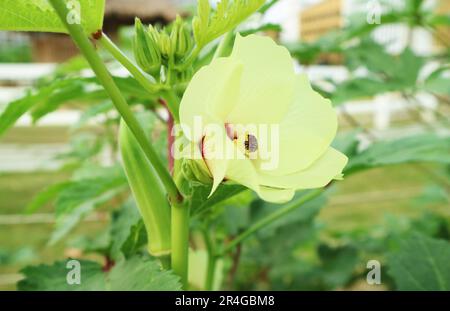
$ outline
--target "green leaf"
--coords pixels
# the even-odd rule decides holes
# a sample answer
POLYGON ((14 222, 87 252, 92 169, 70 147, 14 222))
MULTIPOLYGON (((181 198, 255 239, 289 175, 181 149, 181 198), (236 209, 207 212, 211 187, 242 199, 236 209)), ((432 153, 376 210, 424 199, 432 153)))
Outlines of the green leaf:
POLYGON ((450 194, 446 188, 442 185, 432 184, 423 189, 422 193, 419 194, 413 201, 416 205, 421 206, 425 206, 427 207, 433 204, 439 204, 443 205, 450 206, 450 194))
POLYGON ((223 0, 218 3, 216 11, 212 12, 209 2, 209 0, 198 0, 198 14, 192 21, 194 37, 198 46, 203 47, 210 42, 216 39, 222 35, 233 29, 255 12, 265 3, 265 0, 223 0))
POLYGON ((84 168, 80 169, 75 175, 72 181, 65 182, 51 186, 36 196, 32 202, 28 205, 27 210, 32 212, 53 200, 55 201, 56 226, 48 244, 53 244, 59 241, 71 231, 79 222, 84 217, 98 206, 110 200, 126 189, 126 179, 120 167, 114 167, 95 169, 95 167, 89 166, 89 173, 84 172, 84 168))
POLYGON ((395 84, 388 84, 381 80, 377 78, 356 78, 347 80, 339 84, 336 89, 332 94, 331 98, 334 106, 342 104, 347 101, 351 100, 369 98, 378 94, 383 93, 390 92, 396 90, 400 88, 400 86, 395 84))
MULTIPOLYGON (((18 119, 30 110, 33 122, 36 122, 47 114, 52 112, 64 105, 72 102, 81 103, 93 103, 108 100, 110 99, 96 78, 64 78, 45 83, 22 98, 9 103, 7 107, 0 115, 0 136, 3 134, 16 123, 18 119)), ((141 103, 147 103, 152 100, 152 96, 147 93, 133 78, 127 78, 115 77, 114 80, 125 96, 130 99, 130 102, 137 101, 141 103)), ((88 117, 99 111, 95 111, 84 117, 88 117)))
POLYGON ((406 7, 406 10, 412 14, 416 14, 420 13, 420 10, 424 2, 423 0, 410 0, 405 3, 406 7))
POLYGON ((429 92, 439 94, 450 96, 450 66, 444 66, 439 68, 430 74, 424 82, 423 89, 429 92))
POLYGON ((441 137, 429 134, 410 137, 389 141, 377 142, 351 159, 345 170, 344 174, 350 174, 361 170, 368 169, 380 166, 390 165, 403 163, 420 162, 430 162, 450 164, 450 137, 441 137))
POLYGON ((37 96, 35 96, 28 94, 27 96, 21 99, 11 102, 7 107, 0 115, 0 136, 3 134, 11 127, 16 123, 19 118, 23 115, 34 105, 36 100, 38 100, 37 96))
MULTIPOLYGON (((66 80, 58 80, 50 85, 33 92, 29 92, 26 96, 10 103, 0 116, 0 137, 7 130, 23 115, 34 106, 37 106, 42 103, 50 102, 52 106, 57 106, 69 99, 66 93, 67 88, 73 89, 77 87, 77 84, 71 79, 66 80), (59 94, 55 98, 51 97, 55 94, 59 94)), ((79 89, 78 89, 72 94, 79 94, 79 89)), ((39 116, 43 116, 42 112, 39 116)))
POLYGON ((408 48, 398 55, 393 55, 386 52, 385 47, 375 42, 371 39, 363 38, 359 45, 343 51, 345 55, 348 68, 353 71, 365 67, 369 71, 366 77, 361 77, 357 76, 341 83, 336 86, 336 90, 332 95, 333 103, 336 105, 349 100, 370 97, 379 94, 394 91, 415 89, 419 73, 425 62, 424 58, 416 55, 408 48), (370 49, 371 53, 367 53, 370 49))
POLYGON ((48 291, 52 290, 69 291, 107 290, 112 291, 146 291, 181 290, 178 278, 168 271, 162 271, 157 261, 136 257, 126 261, 122 260, 113 267, 111 271, 106 273, 102 270, 102 266, 95 262, 80 260, 80 268, 81 284, 68 285, 66 279, 67 274, 70 270, 66 268, 66 261, 61 261, 57 262, 52 265, 44 265, 28 267, 22 270, 25 278, 18 283, 18 289, 25 291, 48 291))
POLYGON ((107 276, 107 285, 109 290, 120 291, 176 291, 181 290, 181 286, 179 282, 179 278, 168 271, 162 271, 157 261, 151 260, 143 260, 137 257, 134 257, 129 260, 119 262, 107 276))
POLYGON ((24 279, 18 282, 17 286, 18 290, 25 291, 49 291, 60 290, 64 291, 77 290, 99 290, 105 287, 104 279, 102 276, 102 266, 96 262, 81 260, 79 261, 81 266, 81 285, 69 285, 67 282, 67 274, 70 270, 65 267, 70 258, 66 261, 60 261, 50 265, 29 266, 21 270, 22 274, 24 275, 24 279))
POLYGON ((389 270, 388 272, 393 278, 399 290, 425 290, 429 291, 436 290, 442 290, 446 291, 450 290, 450 266, 448 263, 450 256, 450 244, 448 241, 433 239, 420 234, 416 234, 400 241, 400 248, 396 251, 390 253, 388 257, 389 270))
POLYGON ((201 214, 205 212, 210 208, 215 205, 240 193, 245 190, 245 187, 238 185, 232 185, 222 184, 213 194, 209 199, 208 197, 211 191, 211 186, 198 183, 193 183, 192 188, 192 192, 190 202, 191 208, 191 212, 193 216, 201 214))
POLYGON ((124 187, 126 184, 126 179, 122 171, 114 168, 105 173, 105 175, 89 179, 83 179, 72 182, 60 192, 55 204, 56 217, 69 213, 78 206, 85 204, 89 204, 89 201, 96 198, 112 189, 115 189, 119 187, 124 187))
POLYGON ((333 140, 332 147, 333 147, 346 155, 346 156, 350 158, 357 154, 358 144, 359 146, 359 141, 357 136, 361 133, 361 129, 357 129, 344 134, 338 134, 334 141, 333 140))
POLYGON ((350 279, 356 266, 360 263, 360 259, 358 257, 357 249, 352 246, 348 245, 337 247, 331 247, 325 244, 321 244, 318 248, 318 254, 321 261, 321 269, 323 281, 329 288, 334 288, 345 285, 350 279))
MULTIPOLYGON (((262 230, 256 235, 256 239, 249 241, 245 244, 243 258, 243 265, 247 260, 252 270, 259 266, 266 274, 268 269, 272 290, 324 289, 330 289, 323 284, 324 274, 320 268, 305 261, 297 254, 303 254, 303 247, 311 246, 315 245, 317 238, 318 226, 314 221, 325 201, 325 196, 322 195, 296 209, 284 217, 274 222, 262 230)), ((262 217, 275 211, 279 206, 258 200, 251 207, 251 222, 257 221, 262 217)), ((305 252, 311 253, 310 247, 305 252)), ((301 193, 296 196, 301 199, 301 193)))
POLYGON ((129 258, 137 253, 148 243, 147 234, 143 220, 141 219, 134 225, 130 228, 129 233, 127 238, 124 242, 121 247, 121 251, 126 258, 129 258))
MULTIPOLYGON (((108 136, 102 136, 98 134, 86 131, 80 131, 70 138, 70 149, 66 152, 61 153, 56 156, 56 159, 66 161, 71 161, 80 163, 85 163, 85 161, 93 158, 94 156, 99 154, 103 149, 105 141, 107 143, 108 136)), ((87 176, 87 178, 92 178, 92 176, 87 176)))
MULTIPOLYGON (((215 205, 213 213, 217 218, 216 222, 223 224, 226 231, 228 235, 234 236, 238 234, 250 225, 251 217, 251 210, 249 207, 252 202, 255 198, 255 196, 251 191, 247 190, 248 191, 243 191, 236 195, 216 205, 215 205)), ((199 217, 200 219, 203 217, 199 217)))
POLYGON ((450 15, 432 15, 432 17, 426 22, 430 25, 435 26, 449 26, 450 24, 450 15))
POLYGON ((289 44, 286 46, 290 52, 292 56, 298 60, 301 64, 306 64, 304 65, 312 64, 315 62, 318 57, 320 53, 322 53, 327 52, 323 50, 316 44, 312 43, 300 42, 296 42, 298 43, 289 44))
MULTIPOLYGON (((68 33, 66 29, 48 0, 3 0, 0 4, 0 30, 15 31, 52 32, 68 33)), ((74 1, 60 0, 66 2, 70 13, 67 15, 67 23, 76 23, 81 21, 86 33, 91 34, 96 32, 102 29, 105 3, 105 0, 80 0, 74 1)))
POLYGON ((84 111, 79 120, 72 128, 74 129, 78 129, 84 125, 90 120, 95 117, 96 117, 101 114, 103 114, 113 109, 114 109, 113 103, 109 101, 105 101, 95 105, 91 106, 87 109, 84 111))
POLYGON ((72 78, 70 79, 60 80, 47 87, 48 96, 40 100, 35 102, 31 114, 34 122, 36 122, 44 116, 58 109, 61 105, 68 104, 76 100, 78 103, 83 102, 93 102, 106 99, 106 95, 103 89, 96 85, 92 85, 92 83, 87 83, 87 80, 76 78, 72 78))
POLYGON ((31 202, 27 205, 26 210, 25 208, 26 212, 30 214, 35 212, 46 204, 50 202, 56 198, 60 192, 66 188, 70 185, 70 182, 62 182, 64 183, 60 183, 52 185, 48 187, 41 192, 36 195, 31 202))
POLYGON ((419 73, 425 62, 425 58, 415 55, 411 49, 407 48, 400 55, 391 55, 385 51, 385 47, 370 40, 371 41, 364 41, 364 43, 356 49, 349 49, 348 55, 352 57, 357 57, 358 59, 356 65, 363 65, 372 72, 383 76, 389 82, 393 82, 405 86, 415 85, 419 73), (373 51, 370 53, 366 53, 369 49, 373 51), (356 53, 358 55, 353 56, 352 53, 356 53))
POLYGON ((110 233, 108 229, 107 230, 103 230, 95 235, 96 236, 82 235, 78 236, 71 239, 66 243, 67 247, 74 248, 80 250, 84 254, 88 255, 89 254, 94 254, 106 257, 109 257, 111 240, 110 233))
POLYGON ((115 259, 119 258, 121 253, 121 249, 124 243, 129 239, 130 231, 133 227, 139 223, 141 218, 137 208, 132 200, 130 200, 122 205, 120 209, 112 213, 112 221, 110 231, 111 240, 110 255, 111 258, 115 259))
POLYGON ((18 264, 22 265, 23 264, 30 263, 38 258, 36 251, 32 248, 27 246, 25 247, 21 247, 18 249, 13 250, 9 249, 0 248, 0 265, 6 266, 7 265, 18 264))
POLYGON ((101 205, 109 201, 120 193, 122 192, 122 188, 115 188, 107 191, 96 197, 88 199, 80 205, 73 207, 70 211, 58 216, 57 215, 55 229, 51 236, 49 241, 49 245, 53 245, 58 242, 68 234, 81 220, 96 208, 101 205))
MULTIPOLYGON (((63 105, 73 103, 85 103, 92 104, 98 102, 106 101, 110 103, 108 95, 104 89, 95 77, 83 78, 76 77, 70 78, 59 79, 47 86, 37 91, 37 95, 43 92, 48 95, 41 97, 39 101, 35 101, 31 114, 34 123, 46 115, 58 109, 63 105)), ((114 77, 115 82, 124 95, 132 102, 131 99, 142 99, 142 102, 146 102, 152 98, 138 83, 135 79, 129 77, 125 78, 119 77, 114 77)))

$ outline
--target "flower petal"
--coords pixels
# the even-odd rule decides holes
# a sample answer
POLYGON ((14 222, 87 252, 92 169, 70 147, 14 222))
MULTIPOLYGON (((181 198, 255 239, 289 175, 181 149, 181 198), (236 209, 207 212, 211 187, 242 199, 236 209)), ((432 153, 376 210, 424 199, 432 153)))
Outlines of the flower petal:
POLYGON ((264 186, 260 186, 260 189, 258 193, 259 197, 263 200, 268 202, 277 203, 285 203, 289 201, 293 198, 295 194, 295 190, 291 189, 281 189, 266 187, 264 186))
POLYGON ((203 136, 203 130, 204 126, 210 123, 217 123, 224 124, 225 117, 233 108, 237 101, 239 93, 242 70, 242 64, 230 58, 219 58, 212 61, 212 63, 204 67, 197 72, 188 86, 180 104, 180 119, 183 130, 188 139, 198 142, 203 136), (199 117, 203 125, 198 129, 199 124, 194 124, 199 117))
POLYGON ((267 141, 261 141, 260 144, 264 150, 269 150, 277 156, 276 149, 278 147, 278 166, 274 169, 264 169, 264 160, 257 160, 256 166, 265 174, 279 176, 294 173, 307 168, 325 152, 330 145, 336 134, 337 128, 337 115, 329 100, 322 97, 320 94, 313 90, 306 75, 298 75, 297 79, 295 99, 285 117, 280 124, 278 146, 273 142, 267 141), (273 145, 268 147, 262 144, 268 143, 273 145))
POLYGON ((231 181, 244 185, 244 186, 253 190, 257 193, 259 191, 258 176, 254 167, 249 159, 245 158, 243 159, 235 159, 229 161, 226 174, 226 178, 231 181))
POLYGON ((259 181, 261 185, 280 188, 305 189, 310 189, 324 187, 332 180, 341 176, 342 171, 349 160, 345 155, 333 148, 329 147, 325 154, 321 157, 309 167, 306 169, 289 175, 279 176, 272 176, 262 173, 259 174, 259 181))
POLYGON ((271 38, 253 35, 242 37, 238 34, 236 39, 231 58, 244 64, 239 97, 235 107, 225 120, 229 123, 242 124, 279 123, 287 111, 292 101, 294 93, 294 83, 295 75, 293 62, 288 50, 284 47, 277 45, 271 38))
POLYGON ((258 176, 252 162, 248 159, 245 156, 238 147, 235 141, 230 140, 226 133, 225 127, 208 127, 208 130, 202 141, 202 155, 207 166, 214 180, 212 189, 210 195, 212 195, 219 185, 225 179, 241 184, 255 191, 259 191, 258 176))
POLYGON ((225 132, 218 127, 218 131, 211 131, 207 133, 203 138, 201 144, 201 150, 202 156, 213 178, 213 184, 209 197, 213 194, 224 179, 228 164, 228 158, 226 157, 226 153, 223 148, 226 143, 227 138, 225 132))

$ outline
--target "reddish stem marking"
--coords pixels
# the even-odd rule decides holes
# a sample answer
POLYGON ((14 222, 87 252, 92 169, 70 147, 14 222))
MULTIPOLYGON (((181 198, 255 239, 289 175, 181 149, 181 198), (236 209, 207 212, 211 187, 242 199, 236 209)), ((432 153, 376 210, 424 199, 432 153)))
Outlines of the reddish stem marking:
POLYGON ((95 40, 100 40, 102 38, 103 34, 102 30, 101 29, 99 30, 94 33, 92 33, 92 38, 95 40))
POLYGON ((172 134, 172 130, 174 125, 174 120, 172 115, 167 107, 167 103, 164 99, 160 98, 159 101, 160 104, 166 107, 169 116, 168 119, 167 123, 168 137, 168 158, 169 170, 173 175, 174 162, 174 158, 172 152, 172 148, 174 144, 175 138, 172 134))
POLYGON ((109 257, 110 256, 105 256, 105 263, 103 267, 102 266, 102 271, 104 272, 108 272, 114 267, 115 263, 116 262, 109 257))

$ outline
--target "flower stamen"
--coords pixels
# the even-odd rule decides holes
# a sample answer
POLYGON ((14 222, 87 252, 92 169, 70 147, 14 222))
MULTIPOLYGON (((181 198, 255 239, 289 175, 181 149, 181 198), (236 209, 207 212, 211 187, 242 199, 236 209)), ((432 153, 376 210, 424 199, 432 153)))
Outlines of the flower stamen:
POLYGON ((256 152, 258 149, 258 143, 257 139, 254 135, 248 134, 246 134, 246 138, 244 143, 245 149, 248 152, 253 153, 251 152, 256 152))

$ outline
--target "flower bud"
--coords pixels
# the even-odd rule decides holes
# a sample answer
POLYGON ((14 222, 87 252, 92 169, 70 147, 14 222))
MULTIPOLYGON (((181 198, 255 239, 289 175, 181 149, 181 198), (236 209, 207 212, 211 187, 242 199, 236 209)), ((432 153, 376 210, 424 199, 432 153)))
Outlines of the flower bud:
POLYGON ((136 17, 135 26, 134 55, 139 66, 146 72, 150 74, 155 76, 159 76, 161 65, 161 54, 158 45, 157 37, 150 33, 145 30, 140 20, 136 17))
POLYGON ((174 55, 177 60, 182 58, 188 53, 192 46, 191 37, 190 33, 180 16, 177 16, 176 21, 174 22, 172 30, 170 35, 171 43, 173 49, 174 55))
POLYGON ((164 31, 162 31, 159 35, 159 45, 163 58, 166 59, 166 60, 171 58, 173 54, 173 49, 172 47, 170 38, 168 34, 164 31))
POLYGON ((198 0, 197 16, 193 17, 192 25, 194 36, 197 44, 201 46, 205 43, 204 41, 204 37, 207 30, 206 28, 209 23, 211 11, 211 6, 208 0, 198 0))
POLYGON ((147 34, 149 35, 154 42, 156 42, 158 47, 159 47, 160 35, 159 30, 154 27, 151 25, 149 25, 148 28, 147 34))
POLYGON ((212 178, 209 172, 208 168, 203 160, 183 159, 182 166, 182 170, 183 174, 187 180, 199 182, 203 184, 212 184, 212 178))

